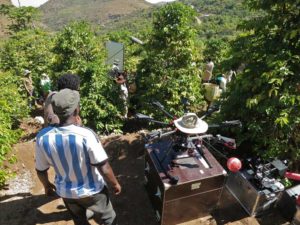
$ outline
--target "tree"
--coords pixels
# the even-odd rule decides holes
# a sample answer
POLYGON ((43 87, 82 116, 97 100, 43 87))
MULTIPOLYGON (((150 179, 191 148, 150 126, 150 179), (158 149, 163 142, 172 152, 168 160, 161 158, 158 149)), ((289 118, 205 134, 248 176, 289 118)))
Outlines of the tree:
POLYGON ((12 145, 17 142, 20 136, 21 132, 16 128, 16 124, 18 124, 18 120, 24 117, 27 113, 26 107, 26 103, 21 97, 18 90, 18 86, 16 81, 17 77, 12 75, 11 73, 5 73, 1 71, 0 74, 0 84, 1 88, 0 97, 0 156, 0 188, 5 184, 6 180, 12 173, 12 171, 9 171, 5 166, 7 162, 11 163, 15 161, 15 157, 8 153, 12 150, 12 145))
POLYGON ((224 38, 225 39, 219 39, 221 38, 217 39, 210 39, 205 41, 205 48, 203 52, 203 55, 207 58, 211 58, 213 62, 217 65, 215 69, 214 70, 214 74, 223 73, 225 72, 220 69, 222 68, 223 70, 223 65, 221 68, 220 64, 221 62, 223 63, 228 57, 228 50, 229 48, 228 39, 224 38))
POLYGON ((51 46, 51 39, 48 34, 46 36, 45 32, 39 29, 33 29, 32 24, 32 20, 36 12, 36 9, 29 7, 16 8, 12 6, 1 5, 0 12, 8 17, 12 21, 8 28, 10 29, 11 37, 1 44, 0 57, 0 84, 1 88, 0 99, 0 180, 0 186, 4 185, 7 179, 12 173, 7 167, 7 163, 12 163, 16 161, 16 158, 10 153, 13 144, 17 142, 21 135, 21 131, 17 127, 21 119, 28 115, 28 110, 25 97, 25 90, 20 89, 22 82, 22 77, 24 69, 30 69, 33 75, 33 79, 37 85, 39 79, 38 75, 47 69, 50 61, 51 55, 48 50, 49 46, 51 46))
POLYGON ((36 8, 32 7, 15 7, 11 5, 9 5, 1 4, 0 9, 0 13, 7 16, 10 19, 11 23, 8 27, 10 33, 14 33, 32 28, 33 26, 33 22, 38 16, 38 11, 36 8))
POLYGON ((35 87, 38 87, 40 80, 40 75, 44 72, 50 71, 48 70, 52 61, 53 56, 49 50, 52 44, 52 40, 50 35, 42 30, 38 29, 28 29, 30 30, 20 31, 12 35, 3 45, 0 51, 0 68, 4 71, 9 71, 19 77, 16 81, 20 86, 23 73, 24 69, 29 69, 32 73, 32 78, 34 82, 35 87))
POLYGON ((195 64, 198 61, 199 55, 196 51, 194 43, 195 35, 195 31, 192 27, 195 13, 192 8, 181 3, 175 3, 167 4, 154 13, 153 30, 150 35, 148 43, 145 44, 146 55, 139 66, 137 79, 138 87, 137 99, 146 113, 150 114, 154 111, 146 104, 153 100, 158 100, 165 104, 168 110, 174 114, 182 115, 183 111, 183 107, 181 100, 183 97, 188 99, 193 109, 198 111, 204 103, 201 91, 199 72, 195 64))
POLYGON ((300 151, 299 153, 300 139, 299 135, 300 127, 300 112, 299 114, 300 92, 299 88, 300 78, 299 74, 300 68, 300 61, 299 52, 300 48, 299 13, 299 1, 284 0, 280 1, 270 0, 271 1, 249 0, 247 1, 252 10, 263 10, 265 13, 260 16, 245 22, 241 27, 245 32, 236 41, 233 51, 233 57, 235 62, 244 63, 246 67, 243 73, 239 75, 222 108, 222 115, 226 118, 233 117, 242 120, 247 130, 241 134, 241 139, 250 141, 254 148, 260 155, 276 157, 287 157, 296 162, 300 160, 300 151))
POLYGON ((122 116, 123 105, 119 97, 120 91, 117 85, 108 76, 108 70, 104 60, 105 53, 103 48, 101 48, 102 45, 96 37, 89 24, 82 22, 75 22, 64 28, 56 37, 53 50, 52 50, 55 55, 55 59, 52 68, 58 76, 66 72, 70 72, 78 74, 81 79, 81 86, 80 90, 81 100, 81 115, 85 124, 100 131, 109 133, 110 132, 119 131, 122 124, 121 114, 122 116))
MULTIPOLYGON (((38 27, 34 27, 33 22, 38 17, 38 9, 31 7, 20 7, 18 8, 11 5, 6 5, 2 4, 0 7, 0 13, 8 17, 10 24, 8 25, 9 33, 11 34, 9 39, 4 42, 0 51, 0 68, 4 71, 9 71, 16 75, 20 75, 16 81, 18 85, 22 84, 21 79, 24 69, 29 69, 32 73, 32 77, 35 87, 39 87, 40 74, 48 71, 52 56, 49 50, 52 44, 51 35, 38 27)), ((26 93, 24 89, 22 93, 26 93)), ((38 91, 38 88, 34 89, 38 91)))
POLYGON ((40 29, 21 31, 11 36, 11 38, 5 41, 0 52, 0 65, 3 70, 12 70, 17 72, 21 72, 23 68, 24 69, 36 70, 36 72, 41 72, 47 69, 47 66, 51 60, 52 55, 49 52, 49 47, 51 48, 52 39, 50 35, 44 31, 40 29))

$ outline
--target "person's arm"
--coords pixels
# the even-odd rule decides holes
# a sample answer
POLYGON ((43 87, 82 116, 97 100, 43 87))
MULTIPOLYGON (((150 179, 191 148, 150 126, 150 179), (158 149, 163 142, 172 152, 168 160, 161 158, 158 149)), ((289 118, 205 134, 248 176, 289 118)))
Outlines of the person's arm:
POLYGON ((91 165, 96 167, 107 183, 113 188, 114 192, 117 196, 121 191, 121 187, 115 176, 113 171, 108 161, 108 157, 101 143, 98 139, 96 135, 96 134, 89 130, 89 131, 87 129, 87 132, 91 132, 88 136, 88 140, 86 142, 87 147, 89 155, 91 165))
POLYGON ((26 91, 30 94, 30 93, 29 89, 27 85, 28 85, 28 83, 26 79, 23 79, 23 84, 25 88, 26 91))
POLYGON ((49 181, 48 174, 47 170, 43 171, 40 171, 36 170, 37 174, 37 175, 39 179, 43 185, 45 190, 45 195, 50 196, 56 196, 56 192, 55 191, 56 189, 54 184, 49 181))
POLYGON ((45 194, 48 196, 52 196, 56 195, 55 191, 56 189, 54 185, 49 181, 48 174, 48 170, 50 166, 50 165, 47 160, 43 151, 40 147, 41 143, 39 138, 37 138, 37 140, 35 150, 35 166, 37 174, 37 175, 43 186, 45 190, 45 194))
POLYGON ((97 165, 97 168, 98 170, 104 178, 107 183, 113 188, 115 195, 117 195, 121 193, 121 187, 115 176, 111 167, 108 161, 105 161, 103 164, 97 165))

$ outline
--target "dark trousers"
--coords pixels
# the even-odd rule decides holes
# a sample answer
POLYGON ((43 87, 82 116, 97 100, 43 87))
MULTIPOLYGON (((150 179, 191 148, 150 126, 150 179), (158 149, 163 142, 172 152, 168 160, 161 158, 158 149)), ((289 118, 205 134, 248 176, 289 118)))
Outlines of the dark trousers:
POLYGON ((116 224, 115 217, 116 219, 116 214, 109 199, 109 195, 107 187, 104 187, 102 191, 94 195, 85 198, 77 199, 69 199, 63 198, 64 204, 65 202, 66 207, 71 215, 75 225, 90 225, 86 216, 86 210, 88 209, 94 212, 94 220, 99 224, 112 225, 116 224))

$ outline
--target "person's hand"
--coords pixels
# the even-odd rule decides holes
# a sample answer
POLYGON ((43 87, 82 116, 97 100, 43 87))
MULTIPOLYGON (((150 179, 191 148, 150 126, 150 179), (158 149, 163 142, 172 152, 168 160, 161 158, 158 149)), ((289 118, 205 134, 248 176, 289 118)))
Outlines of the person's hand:
POLYGON ((56 188, 55 185, 49 182, 47 186, 43 187, 45 188, 45 195, 48 196, 57 196, 56 191, 55 193, 56 188))
POLYGON ((121 192, 121 187, 119 183, 116 184, 112 187, 115 195, 119 195, 121 192))

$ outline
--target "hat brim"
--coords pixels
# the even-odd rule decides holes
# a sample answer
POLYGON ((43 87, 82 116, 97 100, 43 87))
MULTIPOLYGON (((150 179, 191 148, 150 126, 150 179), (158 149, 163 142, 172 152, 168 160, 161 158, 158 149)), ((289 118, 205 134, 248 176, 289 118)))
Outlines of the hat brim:
POLYGON ((176 120, 175 119, 174 123, 177 129, 179 129, 181 132, 189 134, 194 134, 205 133, 208 129, 208 125, 205 121, 198 119, 195 128, 187 128, 182 126, 182 118, 180 118, 176 120))
POLYGON ((74 90, 67 89, 63 89, 52 96, 51 102, 53 109, 54 113, 60 118, 58 119, 65 119, 72 115, 76 109, 79 105, 80 100, 80 96, 78 92, 74 90))

